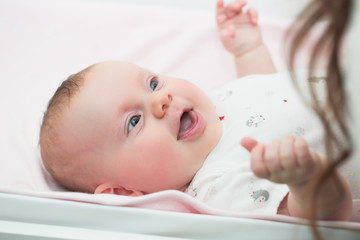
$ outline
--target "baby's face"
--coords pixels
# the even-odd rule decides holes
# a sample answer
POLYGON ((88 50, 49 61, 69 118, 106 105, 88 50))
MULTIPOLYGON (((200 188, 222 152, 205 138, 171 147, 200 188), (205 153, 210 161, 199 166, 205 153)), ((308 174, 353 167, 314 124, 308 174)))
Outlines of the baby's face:
POLYGON ((78 148, 78 154, 85 158, 91 159, 84 167, 89 168, 99 180, 99 184, 114 187, 120 187, 130 192, 135 191, 146 193, 169 189, 183 190, 203 164, 204 160, 220 139, 221 133, 221 124, 214 107, 205 93, 193 84, 185 80, 158 75, 129 63, 117 62, 104 62, 94 66, 86 76, 85 84, 72 102, 69 111, 65 114, 63 135, 68 140, 67 144, 72 148, 78 148))

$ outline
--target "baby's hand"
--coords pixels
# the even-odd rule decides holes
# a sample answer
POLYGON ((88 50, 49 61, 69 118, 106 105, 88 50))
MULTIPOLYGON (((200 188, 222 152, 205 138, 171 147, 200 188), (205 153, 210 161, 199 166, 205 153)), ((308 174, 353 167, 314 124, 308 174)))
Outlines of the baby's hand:
POLYGON ((241 144, 251 153, 251 168, 255 175, 261 178, 265 178, 273 182, 291 185, 301 185, 307 182, 315 176, 324 165, 326 159, 318 153, 309 147, 305 140, 302 138, 295 138, 290 136, 285 139, 286 140, 274 142, 268 145, 262 144, 251 138, 246 137, 241 140, 241 144))
POLYGON ((225 6, 223 0, 218 0, 216 10, 216 17, 220 35, 220 38, 225 48, 226 49, 237 57, 242 55, 245 53, 254 49, 262 44, 261 32, 257 24, 258 22, 258 15, 257 11, 253 8, 251 8, 246 11, 242 8, 247 4, 246 0, 237 0, 225 6))

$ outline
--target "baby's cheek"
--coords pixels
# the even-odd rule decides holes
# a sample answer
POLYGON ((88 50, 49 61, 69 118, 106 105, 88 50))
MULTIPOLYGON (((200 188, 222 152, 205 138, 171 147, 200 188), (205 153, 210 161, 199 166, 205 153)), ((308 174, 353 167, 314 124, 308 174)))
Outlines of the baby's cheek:
POLYGON ((170 158, 170 153, 171 153, 167 147, 166 144, 162 143, 159 141, 154 139, 140 149, 136 150, 140 152, 143 159, 143 161, 142 161, 144 165, 148 170, 149 175, 159 176, 160 175, 164 175, 164 173, 168 172, 168 168, 170 167, 171 163, 168 159, 170 158))
POLYGON ((152 180, 160 186, 165 189, 178 189, 184 186, 184 184, 188 181, 189 169, 186 162, 181 158, 181 154, 174 151, 170 148, 164 148, 163 150, 156 153, 152 158, 151 175, 152 180))

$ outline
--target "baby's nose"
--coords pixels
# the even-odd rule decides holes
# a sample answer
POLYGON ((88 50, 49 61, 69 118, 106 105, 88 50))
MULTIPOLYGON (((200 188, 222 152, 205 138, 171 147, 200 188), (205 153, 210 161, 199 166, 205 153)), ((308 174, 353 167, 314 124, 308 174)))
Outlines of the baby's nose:
POLYGON ((165 114, 167 110, 170 106, 172 100, 172 96, 168 93, 164 91, 156 91, 152 93, 150 99, 150 106, 152 114, 157 118, 162 118, 165 114))

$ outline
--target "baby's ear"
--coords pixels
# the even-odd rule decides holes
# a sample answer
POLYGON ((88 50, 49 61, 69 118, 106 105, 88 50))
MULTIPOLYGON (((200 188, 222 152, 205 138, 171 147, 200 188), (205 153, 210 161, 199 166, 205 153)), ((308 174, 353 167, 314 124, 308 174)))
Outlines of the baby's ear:
POLYGON ((113 194, 127 196, 140 196, 144 195, 144 193, 140 191, 136 190, 127 189, 121 186, 112 184, 103 183, 96 187, 94 194, 113 194))

